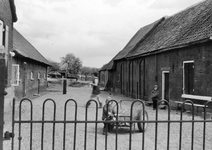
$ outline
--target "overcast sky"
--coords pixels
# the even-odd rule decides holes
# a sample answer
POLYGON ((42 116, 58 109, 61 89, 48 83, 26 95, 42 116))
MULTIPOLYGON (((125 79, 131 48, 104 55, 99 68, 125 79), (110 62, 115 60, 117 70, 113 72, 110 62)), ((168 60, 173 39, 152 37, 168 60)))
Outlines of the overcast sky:
POLYGON ((101 68, 100 67, 107 63, 121 50, 122 50, 127 43, 140 28, 157 20, 164 16, 169 16, 203 0, 15 0, 18 19, 14 26, 45 58, 60 62, 62 56, 63 57, 69 53, 73 53, 74 55, 82 60, 84 66, 101 68))

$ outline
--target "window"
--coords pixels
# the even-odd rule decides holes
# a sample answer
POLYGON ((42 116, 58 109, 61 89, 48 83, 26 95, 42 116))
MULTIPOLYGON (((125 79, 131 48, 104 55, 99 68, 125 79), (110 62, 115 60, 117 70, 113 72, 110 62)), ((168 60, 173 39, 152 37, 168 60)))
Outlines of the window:
POLYGON ((30 74, 30 79, 33 80, 34 80, 34 73, 32 71, 30 74))
POLYGON ((7 64, 8 59, 7 61, 8 57, 8 54, 9 50, 8 50, 9 36, 9 27, 5 25, 4 30, 3 43, 3 44, 5 48, 5 61, 7 64))
POLYGON ((46 73, 44 73, 43 78, 46 79, 46 73))
POLYGON ((184 61, 183 64, 183 93, 186 94, 193 94, 194 90, 194 61, 184 61))
POLYGON ((5 52, 5 61, 7 64, 8 52, 8 43, 9 39, 8 41, 9 33, 9 27, 6 25, 4 25, 3 21, 0 20, 0 45, 1 49, 3 52, 4 54, 5 52))
POLYGON ((40 76, 40 72, 38 72, 38 79, 40 79, 41 75, 40 76))
POLYGON ((2 21, 0 19, 0 46, 4 45, 3 44, 3 36, 4 26, 2 21))
POLYGON ((12 78, 11 82, 13 83, 10 83, 14 86, 18 86, 19 84, 19 76, 20 74, 19 69, 19 65, 17 64, 12 64, 12 78))

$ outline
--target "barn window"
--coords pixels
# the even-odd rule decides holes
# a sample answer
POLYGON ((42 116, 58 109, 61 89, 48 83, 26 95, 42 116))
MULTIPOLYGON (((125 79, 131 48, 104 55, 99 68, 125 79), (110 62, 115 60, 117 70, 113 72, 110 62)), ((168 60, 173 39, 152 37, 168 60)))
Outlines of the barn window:
POLYGON ((11 75, 12 79, 11 83, 12 82, 11 84, 14 86, 19 86, 19 78, 20 74, 19 69, 19 65, 17 64, 12 64, 12 74, 11 75))
POLYGON ((194 61, 184 61, 183 64, 183 93, 186 94, 193 94, 194 90, 194 61))
POLYGON ((41 77, 40 72, 38 72, 38 79, 42 78, 41 77))
POLYGON ((4 33, 3 35, 4 27, 3 23, 0 19, 0 46, 4 45, 3 44, 3 39, 4 33))
POLYGON ((30 79, 33 80, 34 80, 34 75, 33 70, 30 74, 30 79))
POLYGON ((43 78, 46 79, 46 73, 44 73, 43 78))

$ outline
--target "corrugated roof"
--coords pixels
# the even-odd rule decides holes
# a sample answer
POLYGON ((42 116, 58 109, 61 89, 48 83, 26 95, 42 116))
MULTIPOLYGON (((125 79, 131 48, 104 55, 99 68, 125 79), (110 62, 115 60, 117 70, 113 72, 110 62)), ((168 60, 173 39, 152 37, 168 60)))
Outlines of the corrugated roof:
POLYGON ((36 50, 36 48, 29 43, 14 27, 13 29, 13 48, 14 52, 15 52, 22 56, 39 62, 43 63, 47 65, 50 65, 48 61, 36 50))
POLYGON ((211 0, 207 0, 197 4, 174 15, 167 18, 155 28, 153 32, 146 37, 139 45, 136 49, 130 52, 127 57, 133 57, 147 53, 153 52, 154 51, 158 51, 166 49, 166 50, 174 48, 174 47, 185 46, 189 44, 195 43, 202 40, 209 39, 212 35, 212 2, 211 0))

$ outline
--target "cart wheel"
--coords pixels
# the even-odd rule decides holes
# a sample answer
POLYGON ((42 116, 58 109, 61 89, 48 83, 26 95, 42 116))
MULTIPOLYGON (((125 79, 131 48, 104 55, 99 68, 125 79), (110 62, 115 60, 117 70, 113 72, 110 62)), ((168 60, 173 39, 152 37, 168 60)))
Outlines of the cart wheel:
MULTIPOLYGON (((138 122, 137 125, 140 132, 145 132, 147 129, 148 123, 144 123, 144 124, 140 122, 138 122)), ((143 118, 143 111, 139 111, 138 113, 137 120, 141 120, 142 122, 143 118)), ((144 116, 146 118, 144 118, 146 122, 148 119, 148 115, 147 111, 145 111, 144 116)))

